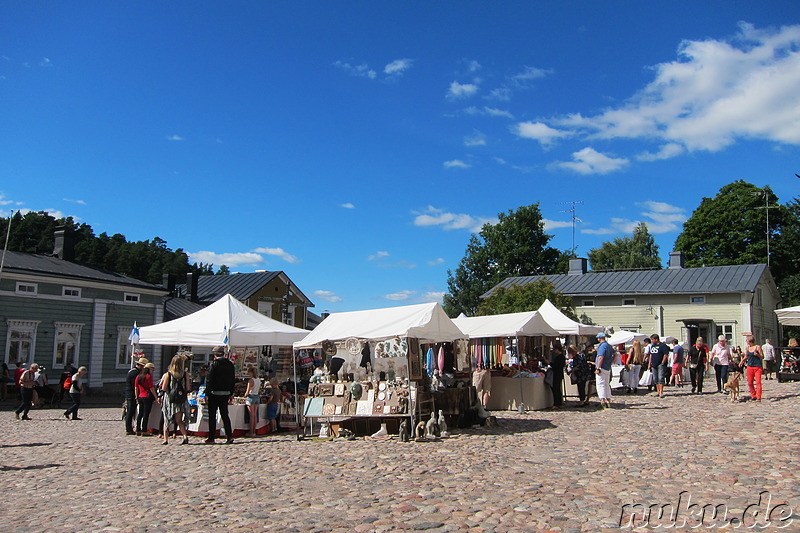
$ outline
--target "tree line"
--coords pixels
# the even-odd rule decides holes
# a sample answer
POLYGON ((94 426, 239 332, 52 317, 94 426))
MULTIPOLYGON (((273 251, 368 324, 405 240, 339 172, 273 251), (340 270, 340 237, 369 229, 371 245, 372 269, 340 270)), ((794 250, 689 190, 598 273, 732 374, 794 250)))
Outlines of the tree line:
MULTIPOLYGON (((553 236, 546 234, 538 202, 499 214, 497 223, 484 225, 478 233, 471 236, 463 258, 454 270, 448 270, 448 291, 444 297, 444 309, 452 318, 462 313, 471 316, 534 310, 548 297, 574 318, 575 312, 570 300, 559 293, 546 278, 547 274, 562 274, 568 271, 569 260, 576 257, 574 250, 557 250, 549 245, 553 236), (535 284, 496 290, 487 300, 480 297, 507 277, 545 275, 535 284)), ((768 263, 786 306, 800 304, 800 256, 796 247, 800 239, 800 200, 796 197, 783 205, 769 187, 760 188, 741 179, 722 187, 714 198, 704 198, 684 224, 673 249, 683 253, 686 267, 768 263)), ((631 236, 615 239, 587 252, 592 271, 664 268, 659 248, 645 223, 639 222, 631 236)))
MULTIPOLYGON (((70 217, 56 219, 45 211, 35 212, 31 211, 24 214, 18 212, 7 218, 0 218, 0 244, 4 244, 8 235, 8 250, 36 254, 51 255, 54 249, 54 237, 56 228, 63 227, 71 236, 74 247, 74 261, 80 263, 122 274, 139 280, 158 285, 162 284, 163 274, 174 274, 179 282, 185 281, 187 273, 191 272, 200 275, 214 274, 213 264, 190 263, 188 256, 181 248, 173 250, 168 247, 166 241, 156 236, 152 240, 128 241, 124 235, 118 233, 110 236, 104 232, 97 236, 89 224, 84 223, 78 224, 70 217)), ((229 274, 229 269, 223 264, 216 273, 229 274)))

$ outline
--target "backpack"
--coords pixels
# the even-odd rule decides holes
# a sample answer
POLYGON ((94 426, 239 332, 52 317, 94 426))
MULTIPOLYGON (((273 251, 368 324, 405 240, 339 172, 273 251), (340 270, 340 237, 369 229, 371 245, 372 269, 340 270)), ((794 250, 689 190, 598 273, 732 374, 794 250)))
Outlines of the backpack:
POLYGON ((170 379, 169 392, 168 396, 171 403, 180 404, 184 403, 187 398, 187 392, 185 388, 185 376, 180 376, 182 378, 176 379, 170 374, 170 379))
POLYGON ((69 374, 62 385, 64 390, 69 390, 72 384, 72 374, 69 374))

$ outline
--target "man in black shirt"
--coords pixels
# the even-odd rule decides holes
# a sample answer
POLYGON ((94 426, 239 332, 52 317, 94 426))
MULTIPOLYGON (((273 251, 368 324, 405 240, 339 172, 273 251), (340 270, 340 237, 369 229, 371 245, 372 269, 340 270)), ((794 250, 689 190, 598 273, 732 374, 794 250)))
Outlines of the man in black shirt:
POLYGON ((136 412, 137 403, 135 391, 135 381, 143 367, 150 362, 147 358, 142 357, 136 361, 135 365, 128 373, 126 377, 126 384, 124 396, 126 404, 125 421, 126 435, 135 435, 133 424, 136 412))
POLYGON ((228 402, 233 393, 233 389, 235 381, 235 368, 233 363, 225 356, 223 347, 216 347, 211 351, 215 358, 210 365, 206 381, 206 397, 208 409, 208 420, 209 434, 205 444, 214 444, 216 435, 216 423, 217 411, 219 411, 225 431, 227 444, 234 443, 232 427, 228 411, 228 402))

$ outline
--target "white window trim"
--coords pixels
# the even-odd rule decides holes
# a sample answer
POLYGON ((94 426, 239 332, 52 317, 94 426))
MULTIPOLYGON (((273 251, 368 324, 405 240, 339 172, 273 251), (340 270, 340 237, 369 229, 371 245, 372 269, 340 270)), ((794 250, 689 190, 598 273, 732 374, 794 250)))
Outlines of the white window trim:
POLYGON ((595 300, 593 299, 589 300, 582 300, 582 304, 581 307, 595 307, 595 300))
POLYGON ((132 360, 132 349, 128 338, 129 338, 133 328, 130 326, 117 326, 117 336, 114 353, 115 363, 115 369, 130 369, 132 360), (126 360, 124 363, 120 363, 119 358, 119 352, 123 342, 125 343, 126 349, 126 360))
POLYGON ((38 284, 29 282, 16 282, 16 294, 29 296, 34 295, 38 295, 38 284), (21 290, 21 287, 32 287, 34 291, 25 291, 21 290))
POLYGON ((129 303, 140 303, 141 301, 141 295, 137 293, 129 293, 125 292, 123 297, 123 301, 129 303))
POLYGON ((33 362, 33 357, 35 357, 36 338, 39 321, 22 320, 14 319, 7 319, 7 328, 5 352, 4 359, 6 363, 14 363, 14 361, 9 361, 11 338, 12 329, 25 332, 29 332, 32 334, 31 339, 30 360, 21 362, 30 364, 29 363, 33 362))
POLYGON ((634 298, 622 298, 622 304, 620 304, 624 307, 635 307, 636 305, 636 299, 634 298), (633 303, 626 303, 625 304, 626 300, 632 300, 633 303))
POLYGON ((689 298, 689 303, 693 305, 698 305, 705 304, 707 301, 706 295, 690 295, 689 298), (694 298, 702 298, 702 301, 698 302, 693 301, 694 298))
POLYGON ((52 368, 59 366, 63 367, 66 362, 66 360, 59 364, 56 363, 58 343, 58 334, 63 331, 75 333, 76 335, 75 348, 75 359, 71 362, 75 367, 79 367, 81 331, 84 324, 80 323, 54 322, 54 340, 52 362, 52 368))
POLYGON ((82 290, 78 287, 64 286, 62 288, 62 296, 68 298, 81 298, 82 294, 82 290), (67 294, 65 293, 68 291, 77 291, 77 295, 67 294))

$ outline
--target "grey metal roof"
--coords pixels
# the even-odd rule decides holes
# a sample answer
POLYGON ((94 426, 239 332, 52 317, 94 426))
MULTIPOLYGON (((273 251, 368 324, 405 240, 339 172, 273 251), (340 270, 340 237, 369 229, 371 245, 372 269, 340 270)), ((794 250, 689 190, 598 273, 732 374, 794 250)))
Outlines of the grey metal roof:
POLYGON ((203 309, 205 309, 205 306, 182 298, 171 297, 165 300, 165 315, 164 320, 167 321, 186 316, 203 309))
POLYGON ((588 272, 584 274, 562 274, 543 276, 508 277, 482 296, 487 297, 496 289, 502 287, 507 289, 513 286, 525 285, 546 277, 558 291, 570 296, 645 294, 689 294, 754 292, 767 267, 765 264, 688 268, 609 272, 588 272))
POLYGON ((101 282, 130 287, 163 290, 162 287, 138 280, 127 276, 103 269, 80 263, 68 261, 52 256, 10 251, 6 251, 5 256, 3 271, 11 273, 21 273, 33 275, 45 275, 53 277, 68 279, 77 279, 89 281, 101 282))
POLYGON ((216 301, 227 294, 231 294, 236 300, 244 301, 279 275, 281 271, 272 271, 270 272, 244 273, 225 275, 210 275, 198 277, 198 301, 205 303, 210 303, 216 301))

